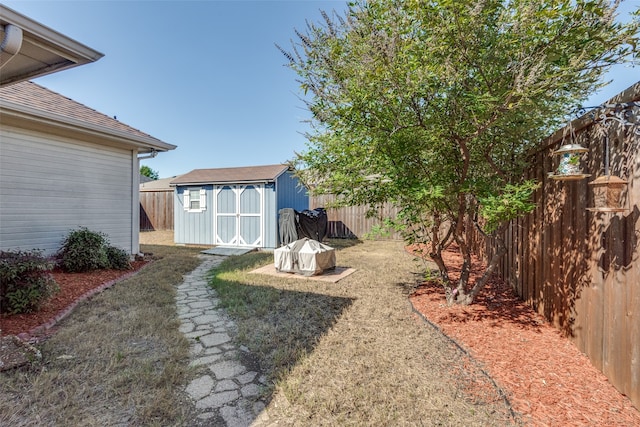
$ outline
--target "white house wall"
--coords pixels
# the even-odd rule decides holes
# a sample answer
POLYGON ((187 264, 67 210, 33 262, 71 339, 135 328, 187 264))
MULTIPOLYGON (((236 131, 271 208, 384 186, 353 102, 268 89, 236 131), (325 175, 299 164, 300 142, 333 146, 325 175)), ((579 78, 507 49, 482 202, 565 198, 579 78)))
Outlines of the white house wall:
POLYGON ((137 204, 132 202, 131 187, 136 180, 137 164, 136 153, 130 149, 109 147, 5 127, 0 129, 0 250, 20 250, 41 249, 47 254, 56 253, 68 232, 81 226, 107 234, 111 244, 131 252, 138 252, 138 242, 133 222, 138 218, 137 204))

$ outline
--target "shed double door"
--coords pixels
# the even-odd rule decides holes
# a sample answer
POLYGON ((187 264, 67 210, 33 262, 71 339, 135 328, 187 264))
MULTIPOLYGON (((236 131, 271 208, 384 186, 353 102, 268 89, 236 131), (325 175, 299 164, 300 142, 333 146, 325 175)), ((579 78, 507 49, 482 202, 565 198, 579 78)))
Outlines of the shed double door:
POLYGON ((262 185, 225 185, 215 187, 215 208, 214 225, 215 245, 222 245, 254 247, 261 247, 263 242, 263 199, 264 189, 262 185))

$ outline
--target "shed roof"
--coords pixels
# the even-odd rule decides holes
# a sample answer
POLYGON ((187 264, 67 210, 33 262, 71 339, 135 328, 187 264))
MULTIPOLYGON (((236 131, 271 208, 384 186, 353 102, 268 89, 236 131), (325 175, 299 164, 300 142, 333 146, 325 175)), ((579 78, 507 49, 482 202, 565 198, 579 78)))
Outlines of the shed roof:
POLYGON ((159 151, 168 151, 176 148, 176 146, 164 142, 128 125, 73 100, 32 82, 27 81, 5 86, 0 88, 0 108, 4 121, 10 117, 41 123, 66 127, 82 128, 97 134, 108 135, 143 148, 149 148, 159 151))
POLYGON ((270 165, 226 168, 204 169, 196 169, 178 177, 171 182, 171 185, 204 184, 226 184, 241 183, 270 182, 275 181, 276 178, 289 169, 289 165, 280 164, 275 165, 270 165))

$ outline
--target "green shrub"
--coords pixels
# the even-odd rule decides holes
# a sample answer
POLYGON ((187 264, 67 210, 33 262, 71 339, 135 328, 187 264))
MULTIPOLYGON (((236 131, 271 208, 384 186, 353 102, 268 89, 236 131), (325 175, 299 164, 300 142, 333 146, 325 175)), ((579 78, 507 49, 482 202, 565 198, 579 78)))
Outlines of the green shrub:
POLYGON ((109 262, 111 268, 121 270, 126 270, 131 269, 130 257, 127 251, 113 246, 108 246, 106 249, 109 262))
POLYGON ((106 268, 110 267, 106 249, 108 242, 107 236, 103 233, 99 232, 91 231, 85 227, 81 227, 78 229, 71 231, 63 243, 63 246, 59 253, 60 264, 63 269, 68 272, 82 272, 106 268))
POLYGON ((40 251, 34 250, 32 251, 0 251, 0 312, 12 314, 24 313, 36 310, 41 303, 60 290, 49 272, 55 264, 43 257, 40 251))
POLYGON ((109 241, 105 233, 92 231, 85 227, 81 227, 71 231, 63 243, 63 247, 58 254, 60 261, 60 265, 66 272, 82 272, 100 269, 112 268, 121 270, 130 268, 129 255, 126 251, 109 245, 109 241))

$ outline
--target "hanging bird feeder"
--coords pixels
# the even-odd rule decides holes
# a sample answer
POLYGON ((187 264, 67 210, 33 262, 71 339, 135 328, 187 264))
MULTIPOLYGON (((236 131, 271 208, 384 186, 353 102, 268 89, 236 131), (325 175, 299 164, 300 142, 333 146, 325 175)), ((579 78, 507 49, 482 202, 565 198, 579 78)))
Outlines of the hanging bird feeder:
POLYGON ((580 160, 582 153, 588 152, 588 149, 581 146, 580 144, 570 144, 563 145, 552 154, 560 157, 559 164, 555 172, 551 172, 548 176, 552 179, 557 180, 580 180, 590 176, 590 174, 584 174, 581 169, 580 164, 580 160))
POLYGON ((604 175, 597 178, 588 184, 593 187, 594 201, 594 207, 586 209, 596 212, 623 212, 627 210, 624 201, 625 192, 628 182, 615 175, 611 175, 610 170, 609 137, 606 133, 604 139, 605 143, 604 164, 604 175))
MULTIPOLYGON (((640 118, 640 102, 635 101, 621 104, 605 104, 595 107, 582 107, 577 111, 581 114, 585 113, 587 108, 592 109, 590 116, 596 124, 603 127, 604 133, 604 175, 597 178, 589 184, 593 190, 595 206, 587 209, 596 212, 623 212, 629 210, 628 203, 625 202, 628 186, 628 182, 618 176, 610 174, 609 131, 611 125, 616 122, 624 127, 632 127, 634 135, 640 135, 639 116, 640 118)), ((583 174, 580 168, 580 160, 581 154, 589 150, 575 143, 576 139, 571 121, 566 128, 562 138, 562 146, 552 154, 560 156, 560 161, 556 171, 548 174, 551 179, 560 180, 579 180, 590 176, 590 174, 583 174), (568 132, 569 143, 564 145, 565 136, 568 132)))
POLYGON ((629 210, 625 203, 625 192, 628 182, 614 175, 605 175, 597 178, 588 184, 593 187, 594 201, 594 207, 586 209, 596 212, 623 212, 629 210))

